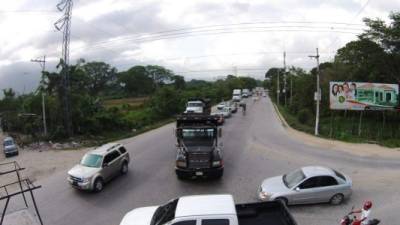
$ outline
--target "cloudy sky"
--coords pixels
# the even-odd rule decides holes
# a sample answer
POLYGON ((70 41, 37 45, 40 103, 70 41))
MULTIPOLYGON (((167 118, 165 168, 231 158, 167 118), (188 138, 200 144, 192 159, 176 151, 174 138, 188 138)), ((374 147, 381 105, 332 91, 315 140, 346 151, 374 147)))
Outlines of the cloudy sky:
MULTIPOLYGON (((314 54, 318 46, 322 62, 332 60, 335 51, 349 41, 356 39, 356 35, 362 32, 365 27, 362 22, 363 17, 380 18, 386 20, 391 10, 400 9, 400 0, 228 0, 73 0, 70 58, 71 63, 75 63, 77 59, 84 58, 88 61, 104 61, 114 66, 120 71, 135 65, 157 64, 162 65, 184 76, 188 80, 192 78, 214 79, 228 74, 248 75, 261 78, 266 70, 283 64, 283 52, 286 51, 286 61, 288 66, 297 66, 306 69, 312 68, 316 63, 307 56, 314 54)), ((16 1, 3 1, 0 5, 0 89, 13 87, 18 93, 28 92, 36 88, 40 78, 40 65, 29 61, 46 55, 47 59, 46 69, 50 71, 56 70, 55 66, 61 55, 62 34, 54 28, 54 22, 61 18, 63 13, 56 10, 56 4, 60 1, 50 0, 18 0, 16 1)))

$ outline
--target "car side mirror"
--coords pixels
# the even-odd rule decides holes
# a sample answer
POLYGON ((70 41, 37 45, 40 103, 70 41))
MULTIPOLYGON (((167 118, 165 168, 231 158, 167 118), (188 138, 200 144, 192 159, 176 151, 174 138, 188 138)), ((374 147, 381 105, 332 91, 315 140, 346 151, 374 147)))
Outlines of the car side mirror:
POLYGON ((296 187, 295 190, 296 191, 300 191, 301 190, 300 187, 296 187))
POLYGON ((219 128, 218 131, 218 135, 221 139, 222 135, 222 128, 219 128))
POLYGON ((108 167, 109 165, 109 163, 103 163, 103 167, 108 167))

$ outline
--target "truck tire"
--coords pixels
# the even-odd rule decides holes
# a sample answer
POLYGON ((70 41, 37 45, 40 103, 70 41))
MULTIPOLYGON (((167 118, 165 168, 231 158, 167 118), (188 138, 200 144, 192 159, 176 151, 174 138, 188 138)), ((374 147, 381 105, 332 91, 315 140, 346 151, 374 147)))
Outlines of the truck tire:
POLYGON ((102 191, 104 187, 104 183, 102 178, 96 178, 96 180, 94 182, 93 187, 93 191, 97 193, 97 192, 101 192, 102 191))
POLYGON ((120 172, 123 176, 124 175, 128 173, 128 164, 125 160, 121 166, 120 172))

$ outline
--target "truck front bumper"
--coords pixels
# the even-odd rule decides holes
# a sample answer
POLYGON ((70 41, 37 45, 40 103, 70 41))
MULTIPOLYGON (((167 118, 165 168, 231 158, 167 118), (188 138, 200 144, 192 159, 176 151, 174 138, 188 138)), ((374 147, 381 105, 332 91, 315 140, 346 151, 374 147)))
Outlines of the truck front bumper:
POLYGON ((199 169, 194 169, 175 167, 175 170, 178 177, 187 178, 207 177, 208 178, 221 177, 223 174, 224 167, 223 166, 221 167, 203 168, 199 169))

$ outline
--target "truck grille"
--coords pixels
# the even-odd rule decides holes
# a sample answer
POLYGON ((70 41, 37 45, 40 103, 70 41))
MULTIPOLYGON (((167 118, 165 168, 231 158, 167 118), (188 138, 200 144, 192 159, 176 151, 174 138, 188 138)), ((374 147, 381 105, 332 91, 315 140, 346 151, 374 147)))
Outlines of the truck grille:
POLYGON ((188 157, 189 167, 190 168, 210 168, 210 154, 208 153, 190 153, 188 157))

